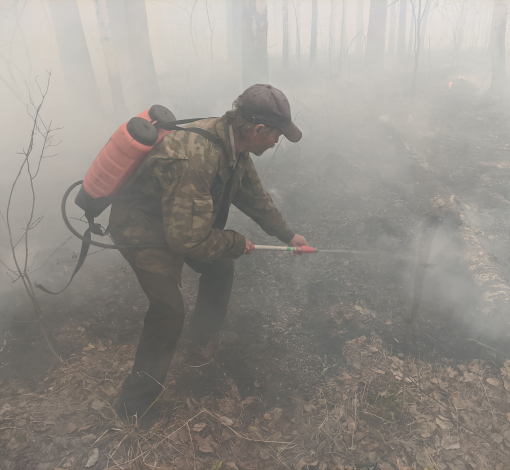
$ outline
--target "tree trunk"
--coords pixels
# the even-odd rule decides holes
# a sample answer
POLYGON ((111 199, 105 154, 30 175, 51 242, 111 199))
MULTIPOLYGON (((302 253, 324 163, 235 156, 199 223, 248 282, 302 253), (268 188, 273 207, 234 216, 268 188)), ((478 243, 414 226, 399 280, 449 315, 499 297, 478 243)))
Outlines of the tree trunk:
POLYGON ((237 0, 227 0, 227 53, 230 62, 235 65, 240 64, 242 55, 242 3, 237 0))
POLYGON ((457 49, 458 51, 462 50, 462 49, 464 42, 464 35, 466 23, 467 18, 468 10, 467 0, 464 0, 462 4, 459 20, 458 25, 458 40, 457 49))
POLYGON ((357 35, 355 45, 355 54, 360 57, 362 56, 364 48, 364 0, 357 0, 356 23, 356 33, 357 35))
POLYGON ((98 21, 101 44, 105 58, 107 69, 110 88, 114 110, 118 116, 123 118, 127 117, 128 112, 124 98, 122 82, 118 60, 111 34, 109 20, 105 0, 95 0, 96 13, 98 21))
POLYGON ((509 0, 495 0, 494 5, 491 27, 492 47, 491 53, 492 57, 492 78, 490 90, 494 93, 501 94, 505 94, 508 90, 508 81, 506 72, 505 43, 506 27, 509 4, 509 0))
POLYGON ((332 77, 333 69, 333 60, 334 38, 334 14, 336 6, 336 0, 330 0, 330 5, 329 28, 328 50, 329 68, 329 73, 332 77))
POLYGON ((387 8, 387 0, 370 0, 370 6, 369 23, 367 35, 367 45, 365 57, 365 66, 370 69, 377 69, 383 66, 385 47, 386 24, 387 8))
POLYGON ((339 69, 341 74, 343 65, 343 61, 346 50, 346 0, 342 0, 342 8, 341 15, 342 13, 341 22, 341 38, 340 42, 339 69))
POLYGON ((416 1, 418 2, 412 3, 413 15, 412 21, 414 22, 414 54, 415 58, 414 62, 413 75, 411 87, 411 98, 414 99, 416 91, 416 85, 419 60, 421 52, 422 40, 422 35, 421 28, 423 19, 428 10, 430 0, 423 0, 425 3, 420 0, 416 1))
POLYGON ((132 64, 132 73, 136 86, 138 101, 142 107, 149 107, 162 99, 155 69, 154 61, 150 42, 145 0, 124 0, 124 4, 127 28, 129 32, 128 37, 128 43, 132 64))
POLYGON ((282 54, 282 64, 284 69, 288 69, 289 65, 289 30, 288 7, 288 0, 282 0, 282 13, 283 31, 282 54))
POLYGON ((267 41, 268 24, 267 19, 267 5, 266 0, 243 0, 243 17, 242 40, 242 51, 243 81, 245 88, 257 83, 267 83, 268 79, 268 64, 267 41))
POLYGON ((298 68, 301 69, 300 64, 301 66, 300 58, 301 60, 301 54, 300 31, 300 3, 298 3, 296 7, 295 0, 291 0, 292 2, 293 7, 295 16, 296 30, 296 55, 298 63, 298 68))
POLYGON ((94 112, 101 112, 103 109, 86 41, 76 0, 67 0, 63 1, 51 1, 49 4, 58 46, 64 76, 69 94, 72 98, 71 102, 76 102, 94 112))
POLYGON ((414 17, 415 16, 411 15, 409 31, 409 39, 408 50, 407 54, 410 55, 414 49, 415 43, 415 22, 414 17))
POLYGON ((399 19, 398 32, 397 55, 397 59, 399 63, 403 62, 405 58, 406 42, 406 26, 407 4, 407 0, 400 0, 399 7, 399 19))
POLYGON ((313 66, 316 64, 317 58, 317 34, 318 12, 318 7, 317 0, 311 0, 312 4, 311 27, 310 53, 310 65, 313 66))
POLYGON ((389 27, 388 50, 388 56, 393 57, 395 49, 396 25, 397 7, 397 3, 393 1, 389 9, 389 27))
POLYGON ((432 0, 425 0, 426 2, 422 16, 420 28, 420 38, 421 46, 423 47, 426 43, 426 35, 429 15, 432 4, 432 0))

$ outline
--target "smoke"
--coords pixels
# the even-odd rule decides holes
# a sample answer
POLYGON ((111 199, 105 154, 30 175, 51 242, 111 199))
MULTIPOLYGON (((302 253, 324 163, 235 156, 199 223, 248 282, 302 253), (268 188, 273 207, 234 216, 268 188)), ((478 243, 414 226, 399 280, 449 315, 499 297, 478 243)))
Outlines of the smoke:
MULTIPOLYGON (((441 225, 435 232, 422 295, 421 328, 432 337, 441 324, 494 338, 506 334, 506 322, 499 320, 487 328, 487 316, 500 318, 506 305, 503 296, 488 304, 486 293, 496 287, 477 282, 479 260, 474 260, 476 240, 502 283, 508 276, 506 221, 510 196, 500 176, 487 175, 493 187, 479 178, 481 173, 505 172, 507 144, 503 135, 505 111, 484 95, 491 82, 490 42, 491 10, 488 2, 444 2, 428 10, 426 24, 421 23, 421 51, 413 90, 415 51, 413 14, 409 4, 403 30, 389 31, 401 24, 402 10, 395 8, 370 14, 370 2, 318 2, 318 24, 311 23, 311 2, 293 2, 286 14, 281 1, 255 2, 266 7, 243 12, 238 1, 175 2, 145 1, 145 10, 113 15, 112 2, 68 1, 77 8, 63 11, 62 2, 2 2, 0 18, 0 84, 3 170, 0 174, 0 203, 2 211, 20 163, 18 152, 27 147, 32 121, 26 107, 29 91, 35 100, 48 70, 53 72, 43 116, 58 129, 56 155, 43 161, 36 183, 36 214, 44 218, 31 236, 30 259, 37 269, 69 235, 60 217, 60 197, 71 183, 82 178, 93 160, 121 123, 157 102, 169 107, 179 118, 221 116, 247 84, 264 79, 287 93, 296 123, 304 132, 300 144, 284 143, 255 161, 262 181, 293 230, 305 236, 311 245, 323 248, 374 250, 399 255, 374 257, 324 255, 295 257, 256 253, 238 261, 239 282, 266 281, 261 299, 242 298, 271 308, 271 302, 285 297, 287 303, 276 313, 291 321, 287 308, 312 309, 322 322, 332 305, 362 305, 388 321, 405 320, 410 301, 424 221, 438 196, 448 201, 453 194, 459 202, 458 223, 441 225), (259 42, 247 44, 246 21, 267 29, 262 54, 259 42), (317 33, 317 56, 309 60, 314 27, 317 33), (282 57, 284 41, 288 44, 288 61, 282 57), (72 14, 73 22, 58 21, 72 14), (297 294, 281 294, 286 289, 297 294)), ((64 284, 72 271, 80 243, 73 238, 33 276, 52 286, 64 284)), ((95 273, 99 284, 123 274, 124 259, 114 250, 91 256, 82 270, 95 273)), ((257 243, 275 244, 255 223, 233 209, 228 225, 257 243)), ((7 304, 1 315, 16 315, 20 290, 6 277, 1 277, 0 291, 7 304)), ((15 196, 14 224, 19 230, 25 217, 29 181, 25 181, 15 196)), ((89 277, 79 274, 66 299, 95 291, 89 277)), ((0 231, 0 260, 10 263, 6 232, 0 231)), ((79 209, 69 208, 73 217, 81 217, 79 209)), ((107 213, 100 221, 106 227, 107 213)))

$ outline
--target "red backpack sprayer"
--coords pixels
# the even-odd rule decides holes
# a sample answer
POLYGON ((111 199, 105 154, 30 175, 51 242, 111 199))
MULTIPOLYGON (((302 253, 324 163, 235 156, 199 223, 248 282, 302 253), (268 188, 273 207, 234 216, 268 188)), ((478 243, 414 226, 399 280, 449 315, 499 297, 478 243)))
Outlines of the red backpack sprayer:
MULTIPOLYGON (((160 105, 154 105, 149 109, 132 118, 118 128, 93 162, 84 179, 73 183, 66 191, 61 202, 61 211, 64 222, 73 235, 82 240, 82 246, 76 267, 67 285, 58 292, 52 292, 39 284, 35 285, 46 293, 57 295, 67 288, 83 264, 91 245, 107 249, 143 249, 168 248, 168 245, 122 245, 102 243, 92 240, 92 234, 103 236, 108 235, 108 229, 104 230, 95 220, 113 201, 115 197, 132 179, 153 147, 162 141, 166 135, 176 131, 194 132, 216 143, 218 137, 202 129, 193 127, 183 128, 179 125, 195 122, 201 119, 177 120, 171 111, 160 105), (76 187, 82 185, 75 199, 75 203, 84 211, 89 227, 82 235, 72 226, 67 215, 66 206, 69 195, 76 187)), ((254 250, 289 251, 295 254, 312 253, 334 253, 371 254, 372 252, 345 250, 318 250, 310 246, 296 247, 254 245, 254 250)))

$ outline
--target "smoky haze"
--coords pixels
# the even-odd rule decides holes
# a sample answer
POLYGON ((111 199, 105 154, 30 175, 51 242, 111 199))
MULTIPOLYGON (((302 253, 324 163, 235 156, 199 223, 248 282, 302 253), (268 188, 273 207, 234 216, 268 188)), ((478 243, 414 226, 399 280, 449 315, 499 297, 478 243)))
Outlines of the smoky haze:
MULTIPOLYGON (((256 83, 269 83, 285 92, 303 137, 297 145, 284 140, 260 157, 253 157, 263 183, 291 228, 316 248, 376 251, 370 255, 324 254, 296 256, 257 251, 236 261, 237 274, 227 327, 275 347, 274 360, 280 359, 288 371, 300 370, 299 376, 284 372, 282 382, 267 380, 285 394, 298 385, 309 388, 338 367, 344 333, 350 338, 375 333, 396 353, 409 343, 413 354, 433 360, 444 357, 461 362, 479 358, 507 359, 510 263, 509 233, 510 209, 506 19, 509 1, 441 0, 192 0, 117 0, 5 1, 0 2, 0 113, 2 170, 0 174, 0 208, 4 216, 9 194, 29 141, 33 121, 29 93, 36 105, 52 73, 41 116, 56 129, 53 147, 48 149, 35 182, 35 216, 44 218, 30 234, 29 258, 34 280, 56 290, 65 285, 75 265, 81 242, 73 237, 46 262, 47 257, 70 236, 60 216, 60 202, 66 187, 83 177, 102 147, 121 124, 156 103, 168 107, 178 119, 221 116, 245 88, 256 83), (406 327, 415 296, 420 300, 412 340, 406 327), (418 270, 425 270, 423 283, 417 291, 418 270), (347 311, 343 326, 336 320, 347 311)), ((73 351, 60 328, 70 325, 83 325, 88 342, 98 337, 119 344, 136 342, 146 303, 133 275, 118 251, 108 250, 91 255, 67 291, 56 298, 37 291, 43 311, 67 355, 73 351)), ((31 305, 22 284, 0 276, 0 342, 19 342, 25 331, 16 321, 30 321, 31 305)), ((17 240, 28 217, 31 197, 28 179, 23 172, 12 202, 11 217, 17 240)), ((279 244, 233 207, 227 227, 246 235, 254 244, 279 244)), ((197 276, 186 270, 183 291, 187 308, 192 310, 197 276)), ((0 260, 12 268, 8 235, 3 225, 0 231, 0 260)), ((69 214, 78 219, 82 214, 70 200, 69 214)), ((81 232, 86 226, 76 219, 72 221, 81 232)), ((109 219, 105 213, 100 220, 105 227, 109 219)))

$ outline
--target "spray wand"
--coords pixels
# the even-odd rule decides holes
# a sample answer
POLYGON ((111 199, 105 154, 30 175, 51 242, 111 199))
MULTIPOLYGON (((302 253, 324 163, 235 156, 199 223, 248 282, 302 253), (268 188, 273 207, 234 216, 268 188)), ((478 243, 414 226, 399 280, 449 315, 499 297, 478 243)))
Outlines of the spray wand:
POLYGON ((296 255, 318 253, 342 253, 346 254, 367 255, 379 255, 398 256, 397 254, 391 253, 386 253, 378 251, 366 251, 354 250, 340 249, 326 250, 320 249, 320 250, 310 246, 293 247, 287 246, 279 246, 257 245, 252 245, 253 249, 257 251, 259 250, 272 251, 283 251, 292 252, 296 255))

